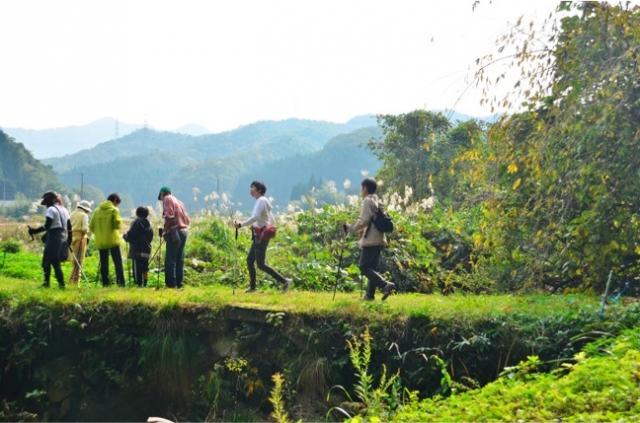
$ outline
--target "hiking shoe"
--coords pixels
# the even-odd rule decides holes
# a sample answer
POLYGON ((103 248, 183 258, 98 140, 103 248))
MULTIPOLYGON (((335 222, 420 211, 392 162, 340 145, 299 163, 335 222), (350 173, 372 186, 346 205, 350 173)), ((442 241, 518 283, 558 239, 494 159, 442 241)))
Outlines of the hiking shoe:
POLYGON ((282 292, 285 293, 288 291, 292 282, 292 279, 285 279, 285 282, 283 283, 282 292))
POLYGON ((45 282, 45 284, 44 282, 41 286, 41 288, 49 288, 50 286, 50 284, 45 282))
POLYGON ((362 301, 374 301, 374 297, 371 297, 367 295, 364 296, 359 299, 362 301))
POLYGON ((383 290, 383 292, 382 301, 386 300, 389 296, 394 288, 395 288, 395 284, 390 282, 388 282, 383 290))
POLYGON ((246 293, 252 293, 257 291, 257 289, 253 287, 248 288, 245 292, 246 293))

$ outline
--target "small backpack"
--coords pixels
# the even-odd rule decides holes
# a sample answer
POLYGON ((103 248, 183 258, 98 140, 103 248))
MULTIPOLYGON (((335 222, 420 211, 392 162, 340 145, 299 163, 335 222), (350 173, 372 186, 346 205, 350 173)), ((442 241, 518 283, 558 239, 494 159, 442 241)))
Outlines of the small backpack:
POLYGON ((382 233, 389 233, 393 232, 394 228, 394 224, 389 214, 385 211, 383 206, 380 203, 374 217, 373 222, 374 225, 377 230, 382 233))

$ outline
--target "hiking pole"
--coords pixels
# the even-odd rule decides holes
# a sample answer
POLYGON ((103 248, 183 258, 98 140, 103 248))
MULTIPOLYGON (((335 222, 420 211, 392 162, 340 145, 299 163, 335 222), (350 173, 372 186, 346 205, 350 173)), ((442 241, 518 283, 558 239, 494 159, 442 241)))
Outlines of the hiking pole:
POLYGON ((605 307, 607 303, 607 298, 611 282, 613 272, 613 268, 612 270, 610 270, 605 288, 605 291, 603 297, 601 301, 601 309, 599 313, 602 317, 604 315, 605 307))
POLYGON ((88 286, 89 285, 90 287, 90 283, 83 269, 81 264, 80 264, 78 259, 76 255, 73 251, 73 250, 70 245, 69 248, 75 263, 78 267, 80 274, 85 277, 84 278, 88 286))
POLYGON ((158 228, 158 232, 160 239, 159 246, 157 251, 158 255, 157 260, 158 261, 157 268, 156 290, 159 290, 159 285, 160 271, 161 269, 160 264, 162 253, 163 232, 163 228, 158 228))
MULTIPOLYGON (((235 231, 235 239, 234 260, 234 269, 233 276, 232 291, 232 295, 235 295, 235 290, 237 275, 237 259, 238 251, 237 253, 238 247, 238 229, 236 226, 235 231)), ((234 222, 234 228, 236 223, 237 222, 234 222)))
POLYGON ((346 242, 346 238, 347 228, 345 223, 342 227, 344 233, 339 235, 341 241, 341 245, 340 252, 339 261, 336 273, 336 279, 334 287, 333 296, 334 301, 340 276, 344 253, 346 242))

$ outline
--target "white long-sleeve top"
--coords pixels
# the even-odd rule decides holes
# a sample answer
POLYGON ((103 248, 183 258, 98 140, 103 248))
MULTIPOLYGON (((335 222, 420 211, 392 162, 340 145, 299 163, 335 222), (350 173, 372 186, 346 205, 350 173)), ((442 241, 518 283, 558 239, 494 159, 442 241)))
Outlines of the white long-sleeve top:
POLYGON ((244 227, 251 224, 255 227, 264 227, 268 224, 274 224, 275 220, 272 211, 272 205, 266 197, 262 196, 256 200, 252 214, 252 216, 241 223, 241 226, 244 227))

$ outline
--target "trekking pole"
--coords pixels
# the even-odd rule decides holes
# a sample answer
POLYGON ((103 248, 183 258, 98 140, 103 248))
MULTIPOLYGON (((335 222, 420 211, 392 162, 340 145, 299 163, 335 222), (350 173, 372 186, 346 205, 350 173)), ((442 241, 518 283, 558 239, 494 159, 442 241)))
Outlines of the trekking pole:
POLYGON ((335 297, 339 280, 340 278, 342 264, 344 253, 346 242, 346 234, 347 232, 346 225, 343 224, 342 228, 344 233, 339 235, 341 241, 341 245, 340 252, 339 261, 336 273, 336 279, 334 287, 333 296, 333 300, 335 300, 335 297))
MULTIPOLYGON (((234 260, 234 269, 233 276, 232 291, 232 295, 235 295, 235 289, 238 271, 237 273, 237 257, 238 251, 237 253, 238 247, 238 229, 236 226, 235 231, 235 239, 234 260)), ((235 226, 235 222, 234 222, 234 228, 235 226)))
POLYGON ((80 273, 84 278, 88 286, 89 285, 90 287, 90 283, 76 255, 73 251, 70 245, 69 249, 71 253, 75 263, 78 267, 80 273))
POLYGON ((161 270, 160 263, 162 254, 163 232, 163 228, 158 228, 159 238, 160 236, 160 241, 159 246, 157 252, 158 253, 157 260, 157 269, 156 290, 159 290, 159 286, 160 270, 161 270))
POLYGON ((607 303, 607 298, 611 282, 613 272, 613 268, 612 270, 610 270, 605 288, 605 291, 603 297, 601 301, 601 309, 599 313, 601 316, 604 315, 605 307, 607 303))

